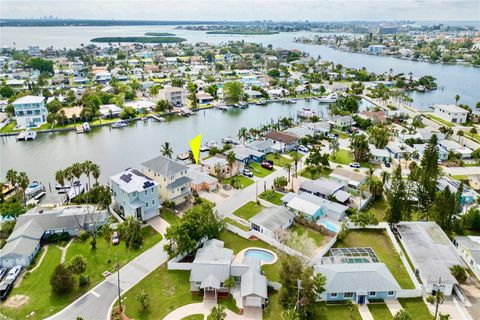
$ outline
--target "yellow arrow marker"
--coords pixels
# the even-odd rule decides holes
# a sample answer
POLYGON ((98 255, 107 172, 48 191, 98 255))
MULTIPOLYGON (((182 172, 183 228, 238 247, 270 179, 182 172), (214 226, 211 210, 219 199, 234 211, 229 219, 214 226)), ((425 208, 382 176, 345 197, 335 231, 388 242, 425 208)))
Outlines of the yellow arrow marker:
POLYGON ((199 157, 201 142, 202 134, 199 134, 189 142, 190 147, 193 154, 194 159, 196 163, 197 165, 199 161, 199 157))

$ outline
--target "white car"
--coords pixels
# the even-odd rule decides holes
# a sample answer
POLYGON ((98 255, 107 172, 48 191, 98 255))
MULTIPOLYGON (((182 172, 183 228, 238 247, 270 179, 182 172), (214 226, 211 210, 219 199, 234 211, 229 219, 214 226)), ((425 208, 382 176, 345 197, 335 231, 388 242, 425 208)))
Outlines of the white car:
POLYGON ((309 152, 309 150, 306 146, 300 145, 299 147, 299 151, 305 152, 309 152))
POLYGON ((355 168, 360 168, 360 164, 358 162, 354 162, 350 164, 350 167, 355 168))
POLYGON ((18 265, 9 270, 6 277, 6 280, 9 281, 13 282, 17 278, 20 273, 22 269, 22 266, 18 266, 18 265))

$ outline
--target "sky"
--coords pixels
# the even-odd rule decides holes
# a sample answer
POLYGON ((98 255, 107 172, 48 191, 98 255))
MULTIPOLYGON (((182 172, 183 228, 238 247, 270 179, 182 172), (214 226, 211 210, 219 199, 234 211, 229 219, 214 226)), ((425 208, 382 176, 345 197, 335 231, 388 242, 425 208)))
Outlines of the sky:
POLYGON ((298 1, 274 0, 180 0, 173 1, 155 0, 146 1, 142 0, 25 0, 0 0, 0 18, 37 18, 51 15, 60 18, 88 19, 145 20, 225 20, 246 21, 257 20, 294 21, 299 20, 322 21, 350 21, 354 20, 373 21, 403 20, 432 21, 480 21, 480 1, 476 0, 359 0, 302 0, 298 1))

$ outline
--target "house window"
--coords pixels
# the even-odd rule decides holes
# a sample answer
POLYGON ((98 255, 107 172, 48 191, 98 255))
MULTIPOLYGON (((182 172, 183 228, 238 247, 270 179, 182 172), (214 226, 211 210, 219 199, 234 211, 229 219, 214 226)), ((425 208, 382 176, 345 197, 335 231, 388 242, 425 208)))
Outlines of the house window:
POLYGON ((145 190, 144 192, 146 196, 148 191, 148 190, 145 190))
POLYGON ((390 296, 394 296, 394 291, 388 291, 387 295, 390 296))
POLYGON ((336 298, 337 297, 337 293, 332 293, 330 295, 332 298, 336 298))
POLYGON ((155 203, 155 200, 152 200, 152 205, 156 204, 155 203))
POLYGON ((201 282, 200 281, 196 281, 195 284, 196 286, 200 286, 201 284, 201 282))
POLYGON ((345 292, 344 294, 344 298, 352 298, 353 296, 353 292, 345 292))
POLYGON ((369 291, 369 296, 376 296, 376 292, 374 291, 370 292, 369 291))

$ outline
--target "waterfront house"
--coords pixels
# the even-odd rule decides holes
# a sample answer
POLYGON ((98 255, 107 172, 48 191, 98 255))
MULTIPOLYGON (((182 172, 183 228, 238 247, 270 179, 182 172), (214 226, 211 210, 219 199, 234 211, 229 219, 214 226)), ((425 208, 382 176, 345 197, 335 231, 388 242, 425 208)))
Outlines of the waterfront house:
POLYGON ((452 104, 448 105, 434 105, 433 107, 434 111, 434 115, 448 122, 455 123, 466 123, 469 112, 469 111, 452 104))
POLYGON ((248 147, 252 149, 260 152, 264 154, 273 153, 277 153, 281 152, 280 145, 271 140, 255 140, 248 145, 248 147))
POLYGON ((255 162, 260 163, 264 158, 264 153, 249 147, 240 146, 236 146, 231 149, 224 152, 225 155, 229 153, 229 152, 233 152, 235 155, 236 159, 244 164, 248 164, 251 162, 255 162))
POLYGON ((211 175, 217 177, 216 166, 220 166, 222 173, 222 177, 227 178, 231 177, 242 171, 244 167, 243 163, 237 160, 235 162, 231 168, 229 166, 225 156, 221 155, 217 155, 201 161, 201 165, 205 172, 207 172, 211 175))
POLYGON ((480 281, 480 236, 458 236, 454 238, 453 243, 457 250, 460 256, 468 267, 480 281))
POLYGON ((401 291, 401 288, 384 263, 376 262, 356 262, 364 259, 348 259, 331 259, 334 257, 327 257, 322 259, 323 263, 314 265, 315 272, 320 273, 326 277, 325 291, 321 295, 321 300, 331 302, 351 301, 357 304, 365 304, 370 302, 370 300, 385 300, 396 299, 397 292, 401 291))
POLYGON ((111 118, 118 117, 122 111, 123 109, 113 104, 103 104, 105 105, 100 105, 99 110, 100 113, 103 118, 111 118))
POLYGON ((208 172, 203 172, 203 167, 199 165, 195 165, 190 167, 186 175, 191 179, 190 184, 192 191, 198 192, 205 191, 209 192, 217 190, 217 179, 208 174, 208 172))
POLYGON ((17 99, 12 103, 15 113, 15 119, 17 124, 17 128, 24 128, 37 127, 45 123, 46 123, 46 118, 48 114, 48 111, 45 106, 44 98, 40 96, 29 96, 29 95, 17 99))
POLYGON ((165 100, 176 106, 184 105, 186 100, 186 90, 182 88, 178 87, 168 87, 161 89, 158 94, 158 98, 161 100, 165 100))
POLYGON ((17 265, 25 266, 29 266, 40 248, 42 240, 54 234, 68 233, 72 236, 78 236, 82 230, 92 230, 101 226, 108 221, 108 214, 106 210, 98 211, 94 206, 77 206, 57 207, 52 209, 48 208, 38 207, 31 209, 24 214, 18 217, 13 231, 0 251, 0 266, 4 268, 10 268, 17 265))
POLYGON ((200 92, 196 94, 197 103, 200 104, 208 104, 214 101, 214 97, 208 93, 204 92, 200 92))
POLYGON ((355 124, 355 122, 352 116, 348 115, 344 116, 337 115, 337 116, 332 116, 329 122, 336 128, 342 130, 350 128, 351 126, 355 124))
POLYGON ((143 174, 157 182, 159 186, 160 199, 162 202, 169 201, 173 202, 177 205, 183 203, 191 197, 190 179, 187 175, 188 167, 183 164, 161 155, 142 163, 143 168, 142 170, 143 174))
POLYGON ((295 135, 289 133, 273 130, 264 135, 264 137, 267 141, 271 141, 275 144, 277 144, 278 149, 281 153, 294 150, 298 146, 298 142, 299 138, 295 135))
POLYGON ((264 234, 270 237, 278 239, 281 234, 283 230, 286 230, 290 227, 294 220, 295 215, 285 207, 268 207, 264 209, 249 220, 252 229, 264 234))
POLYGON ((366 175, 346 168, 336 167, 331 173, 329 177, 333 180, 343 184, 347 189, 359 190, 362 185, 368 180, 366 175))
POLYGON ((154 181, 135 169, 128 169, 110 177, 110 184, 115 207, 118 208, 122 217, 127 217, 132 216, 142 221, 147 220, 155 216, 159 215, 160 199, 159 201, 158 183, 154 181))
POLYGON ((125 107, 130 107, 134 109, 137 113, 147 113, 155 110, 156 105, 154 102, 146 100, 135 100, 124 103, 125 107))
POLYGON ((312 130, 313 131, 312 135, 314 136, 319 134, 320 135, 325 135, 325 136, 330 132, 331 128, 330 124, 326 121, 321 121, 313 123, 309 122, 302 125, 312 130))

